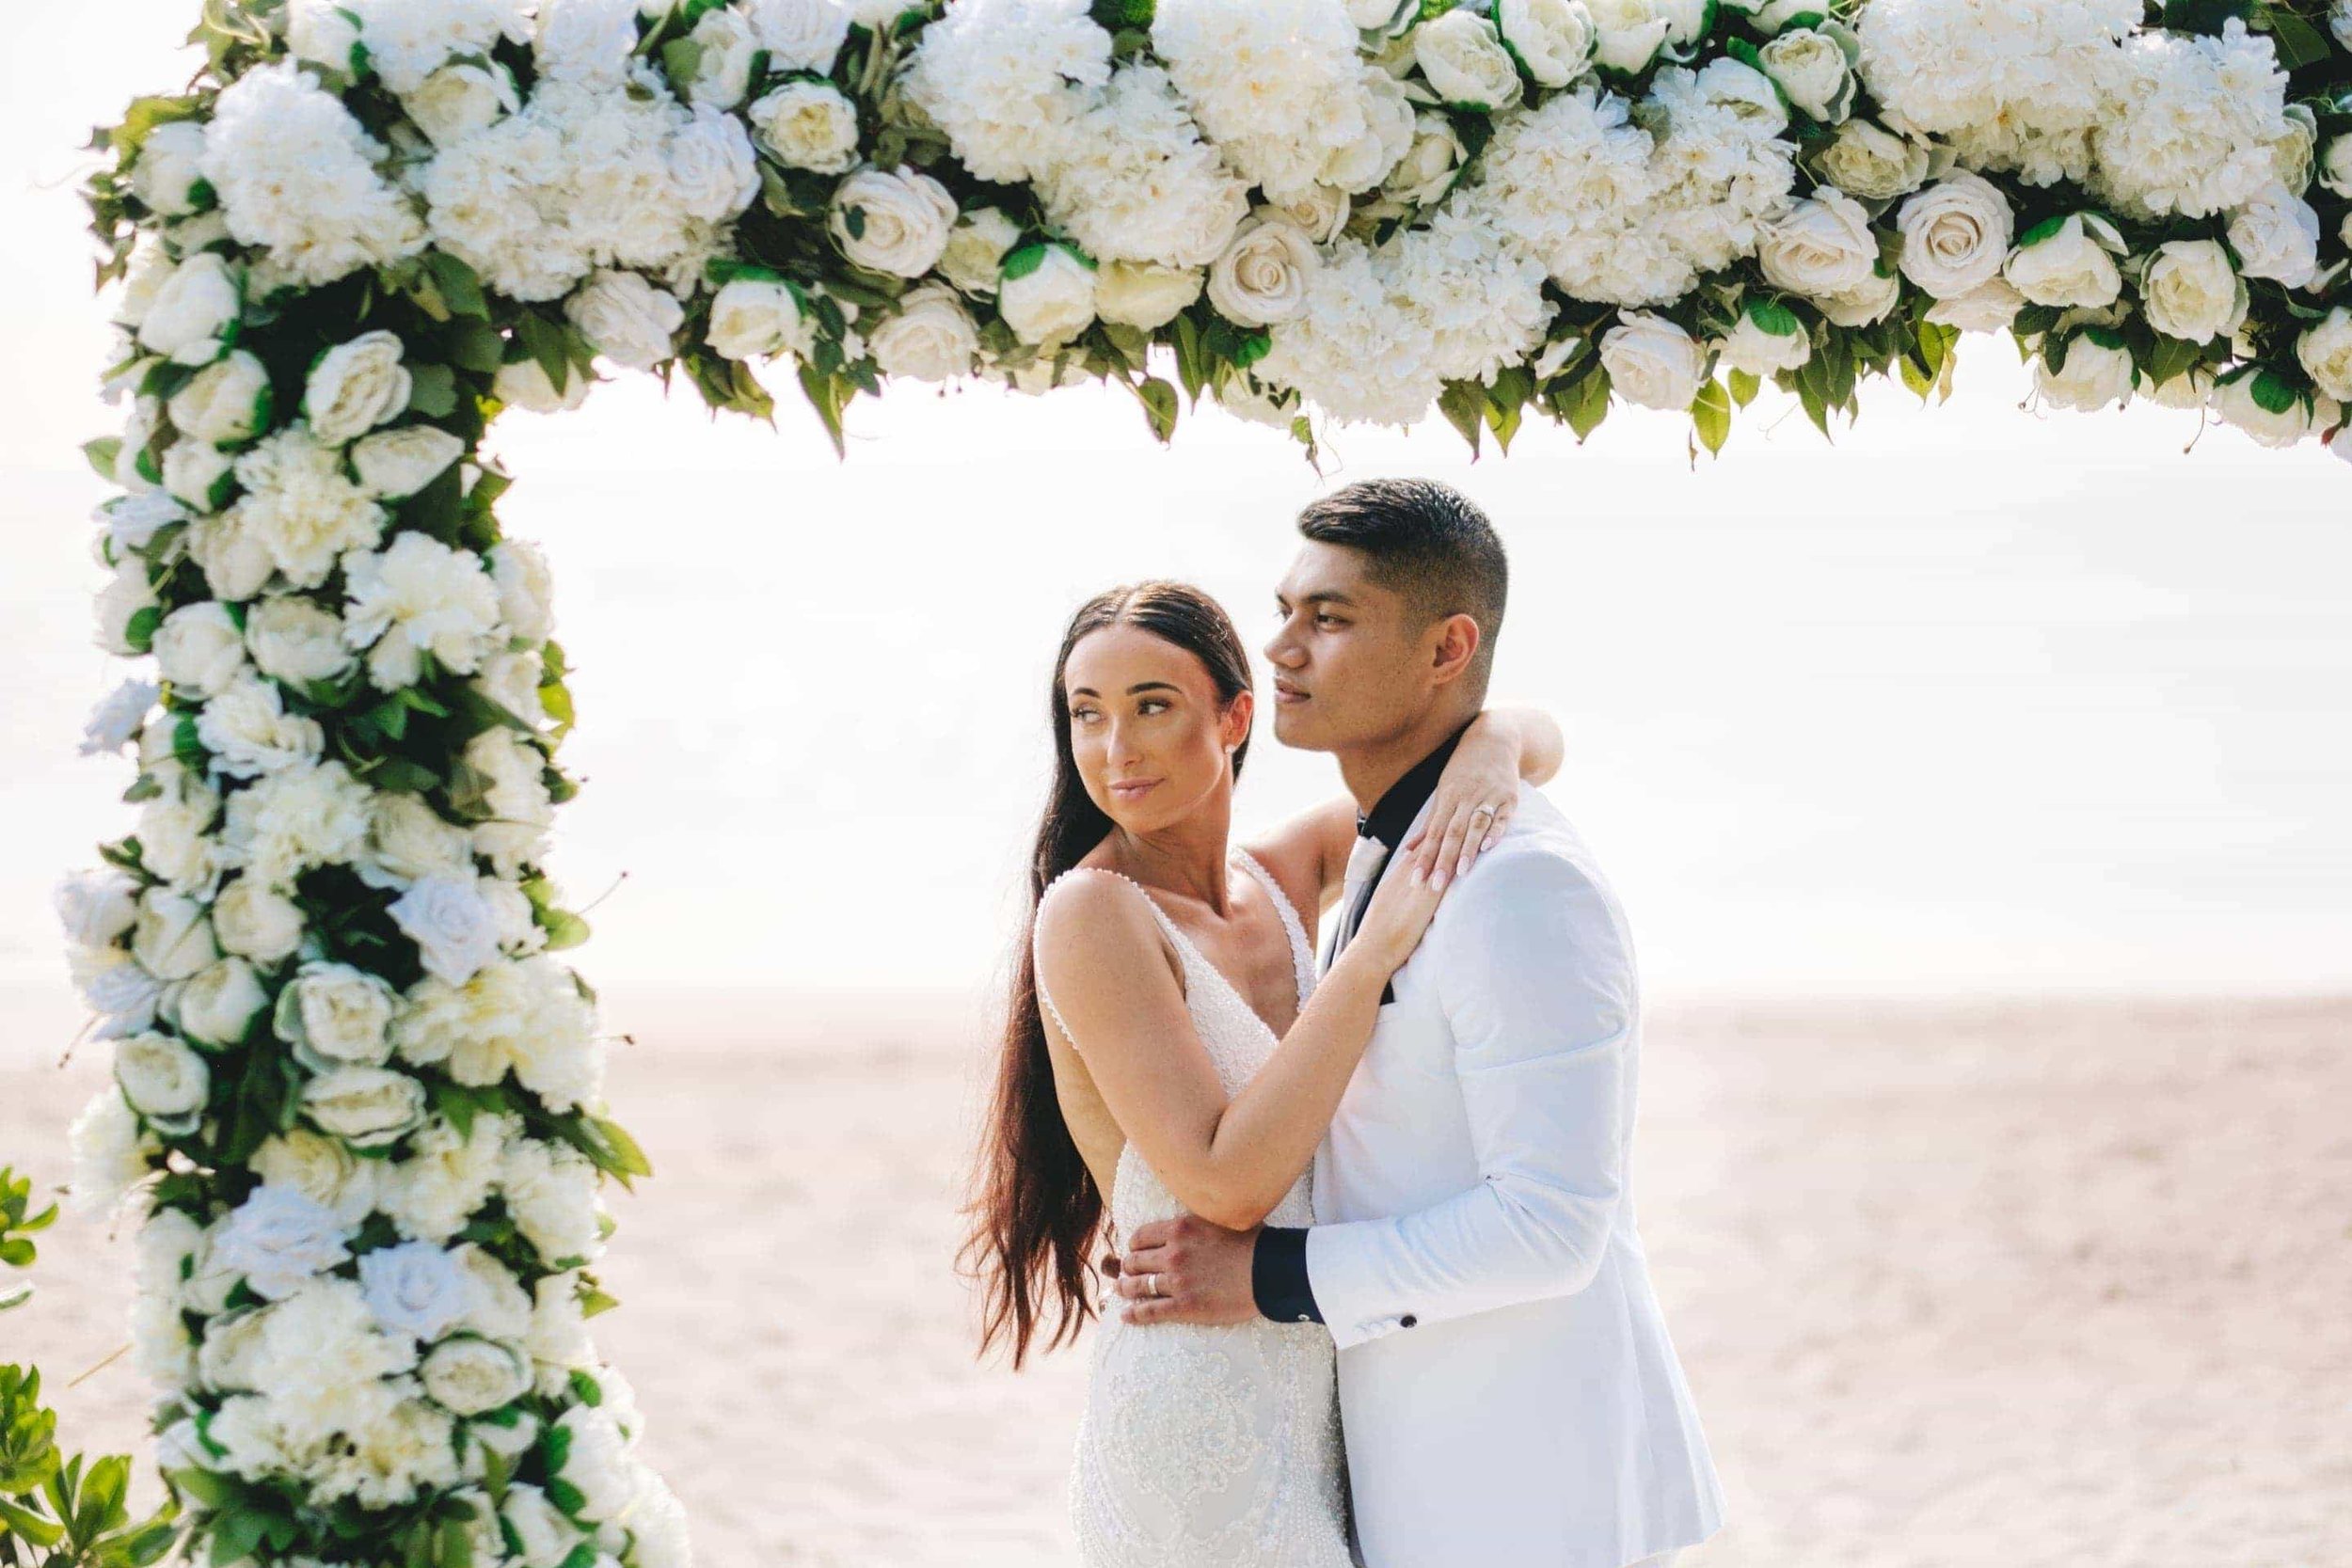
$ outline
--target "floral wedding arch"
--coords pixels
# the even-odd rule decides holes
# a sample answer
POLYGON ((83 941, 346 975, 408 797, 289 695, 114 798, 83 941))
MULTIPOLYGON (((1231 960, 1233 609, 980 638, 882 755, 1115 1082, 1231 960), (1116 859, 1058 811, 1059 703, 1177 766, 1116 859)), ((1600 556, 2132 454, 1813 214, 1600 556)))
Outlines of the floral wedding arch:
POLYGON ((844 407, 890 381, 990 377, 1033 392, 1098 377, 1129 388, 1162 439, 1201 397, 1312 442, 1316 420, 1410 423, 1436 406, 1470 440, 1508 440, 1530 411, 1588 434, 1616 400, 1688 412, 1709 451, 1768 379, 1825 429, 1869 374, 1936 391, 1963 330, 2010 333, 2050 404, 2088 410, 2138 397, 2211 410, 2271 445, 2333 436, 2352 393, 2352 307, 2344 303, 2352 129, 2352 0, 204 0, 198 81, 101 133, 90 198, 124 345, 107 385, 130 418, 89 456, 125 492, 101 509, 103 645, 156 666, 101 705, 87 747, 137 752, 136 829, 59 895, 76 970, 117 1070, 75 1127, 78 1195, 144 1212, 135 1332, 167 1473, 212 1562, 671 1568, 688 1558, 681 1509, 636 1455, 633 1402, 591 1345, 604 1179, 646 1174, 644 1158, 604 1109, 591 991, 555 957, 587 933, 540 869, 572 716, 541 554, 498 529, 505 475, 480 449, 500 410, 575 407, 605 363, 683 373, 712 405, 769 413, 755 363, 787 365, 838 442, 844 407))

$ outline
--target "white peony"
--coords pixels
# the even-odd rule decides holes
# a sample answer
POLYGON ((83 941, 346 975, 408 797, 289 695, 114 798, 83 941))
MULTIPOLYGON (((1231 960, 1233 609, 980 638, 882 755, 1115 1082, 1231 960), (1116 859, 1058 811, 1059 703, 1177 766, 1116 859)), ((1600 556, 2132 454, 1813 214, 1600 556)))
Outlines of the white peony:
POLYGON ((2192 342, 2202 342, 2236 332, 2249 309, 2249 294, 2222 244, 2212 240, 2169 241, 2156 248, 2141 278, 2142 310, 2150 325, 2160 333, 2192 342))
POLYGON ((998 312, 1024 343, 1060 343, 1083 331, 1094 321, 1094 267, 1065 245, 1047 244, 1035 247, 1036 262, 1020 271, 1017 262, 1009 264, 998 290, 998 312))
POLYGON ((222 861, 274 887, 288 886, 304 872, 320 865, 348 863, 358 855, 366 832, 369 791, 339 760, 303 764, 267 776, 230 797, 221 841, 222 861))
MULTIPOLYGON (((1417 117, 1415 140, 1382 185, 1382 196, 1414 208, 1426 207, 1439 200, 1452 187, 1469 154, 1450 118, 1440 113, 1425 112, 1417 117)), ((1319 234, 1317 239, 1336 238, 1319 234)))
MULTIPOLYGON (((447 1120, 432 1119, 413 1134, 405 1159, 384 1167, 378 1204, 405 1237, 439 1243, 448 1243, 491 1197, 513 1126, 511 1118, 478 1115, 463 1135, 447 1120)), ((478 1312, 474 1327, 510 1337, 522 1332, 519 1323, 483 1328, 478 1312)))
POLYGON ((551 578, 544 552, 534 542, 509 538, 491 547, 488 558, 499 598, 501 623, 511 636, 532 643, 546 641, 553 630, 551 578))
POLYGON ((625 81, 640 35, 640 11, 633 0, 541 0, 532 41, 535 61, 542 75, 559 84, 615 87, 625 81))
POLYGON ((570 1145, 523 1138, 509 1145, 498 1180, 506 1208, 519 1230, 550 1266, 568 1267, 591 1262, 602 1250, 596 1193, 599 1175, 592 1161, 570 1145))
POLYGON ((201 367, 215 362, 225 351, 243 312, 243 283, 238 270, 218 253, 205 252, 186 259, 162 282, 137 325, 140 344, 180 365, 201 367))
POLYGON ((294 586, 307 589, 322 586, 345 551, 373 549, 388 520, 380 504, 345 475, 340 452, 317 441, 307 428, 298 425, 269 436, 237 460, 236 475, 246 493, 228 515, 239 535, 262 549, 294 586))
POLYGON ((2308 287, 2318 274, 2319 219, 2311 205, 2280 187, 2273 187, 2233 214, 2227 230, 2230 246, 2237 254, 2242 277, 2274 280, 2292 290, 2308 287))
POLYGON ((1596 32, 1595 62, 1607 71, 1632 76, 1647 69, 1667 42, 1670 22, 1655 0, 1586 0, 1596 32))
POLYGON ((212 910, 215 937, 222 949, 263 965, 276 964, 292 956, 300 944, 305 924, 301 910, 292 900, 250 879, 238 878, 221 892, 212 910))
POLYGON ((352 649, 367 650, 370 682, 388 692, 411 685, 422 676, 427 655, 443 669, 461 674, 472 673, 492 646, 500 612, 496 587, 481 558, 419 532, 401 533, 382 552, 356 552, 345 558, 344 640, 352 649))
POLYGON ((397 992, 382 978, 344 964, 315 960, 305 964, 278 995, 274 1013, 274 1033, 292 1047, 296 1060, 314 1072, 326 1072, 343 1065, 380 1066, 389 1059, 391 1048, 388 1031, 397 1006, 397 992))
MULTIPOLYGON (((461 1479, 453 1418, 418 1397, 394 1398, 377 1417, 353 1429, 349 1449, 336 1450, 314 1485, 313 1496, 322 1500, 354 1499, 363 1507, 385 1508, 408 1504, 423 1492, 447 1490, 461 1479)), ((415 1386, 405 1380, 398 1387, 406 1392, 415 1386)))
POLYGON ((1850 115, 1858 85, 1847 45, 1852 35, 1841 29, 1795 28, 1778 34, 1758 52, 1763 71, 1786 92, 1792 104, 1812 119, 1830 125, 1841 122, 1850 115))
MULTIPOLYGON (((1248 208, 1247 186, 1225 168, 1216 150, 1205 142, 1163 70, 1140 65, 1124 67, 1113 77, 1099 104, 1077 121, 1069 151, 1048 164, 1038 183, 1049 220, 1097 260, 1140 261, 1179 268, 1207 264, 1225 245, 1248 208)), ((1382 156, 1375 134, 1371 157, 1382 156)))
POLYGON ((206 703, 197 721, 197 735, 218 773, 233 778, 251 779, 318 758, 324 752, 325 737, 320 721, 286 713, 283 695, 276 684, 248 670, 206 703))
POLYGON ((1681 326, 1651 312, 1627 312, 1602 337, 1598 355, 1615 390, 1641 406, 1663 410, 1685 410, 1695 400, 1706 372, 1705 349, 1681 326))
POLYGON ((2151 29, 2126 42, 2112 101, 2092 136, 2094 189, 2136 215, 2201 217, 2252 199, 2279 178, 2272 146, 2289 128, 2285 109, 2286 73, 2279 70, 2270 38, 2249 33, 2242 21, 2232 18, 2218 38, 2151 29))
POLYGON ((781 72, 811 72, 820 76, 829 73, 846 39, 850 18, 841 0, 743 0, 762 46, 768 52, 771 69, 781 72))
POLYGON ((1523 89, 1518 67, 1490 19, 1460 8, 1447 11, 1419 27, 1412 35, 1416 60, 1430 87, 1443 102, 1457 107, 1491 113, 1518 104, 1523 89))
POLYGON ((395 1069, 344 1066, 312 1078, 302 1090, 302 1111, 320 1131, 342 1139, 356 1148, 387 1148, 421 1124, 426 1115, 425 1089, 421 1082, 395 1069))
POLYGON ((296 688, 336 680, 348 672, 356 660, 343 641, 342 619, 331 610, 304 595, 285 594, 265 599, 246 610, 244 638, 248 654, 262 673, 296 688))
POLYGON ((368 436, 351 447, 350 463, 364 491, 380 500, 400 500, 415 496, 448 470, 466 452, 465 441, 451 433, 429 425, 413 425, 368 436))
POLYGON ((166 450, 161 468, 162 490, 195 512, 211 514, 226 504, 233 493, 233 457, 209 443, 183 439, 166 450))
MULTIPOLYGON (((188 894, 210 890, 225 861, 218 845, 209 835, 220 807, 220 797, 197 777, 187 775, 165 780, 163 795, 143 804, 137 825, 141 867, 175 892, 188 894)), ((151 772, 164 766, 160 761, 147 764, 151 772)), ((159 721, 150 730, 167 727, 159 721)))
POLYGON ((1907 199, 1899 210, 1897 226, 1903 241, 1899 264, 1905 276, 1936 299, 1945 300, 1967 293, 1999 274, 2012 237, 2013 215, 2005 195, 1979 176, 1963 171, 1950 174, 1907 199))
POLYGON ((241 958, 230 958, 216 961, 188 980, 170 998, 167 1005, 171 1022, 187 1039, 214 1050, 225 1049, 242 1044, 252 1023, 267 1005, 268 996, 251 965, 241 958))
POLYGON ((726 111, 738 107, 749 92, 755 62, 762 46, 749 17, 739 9, 723 7, 703 13, 688 35, 694 60, 692 75, 684 85, 684 95, 690 103, 726 111))
POLYGON ((1843 192, 1865 200, 1886 201, 1914 192, 1926 182, 1932 158, 1925 142, 1899 135, 1870 120, 1855 119, 1841 125, 1836 137, 1812 156, 1821 175, 1843 192))
POLYGON ((909 167, 893 172, 869 167, 845 179, 834 193, 827 226, 842 254, 856 266, 902 277, 919 277, 938 263, 958 212, 954 198, 940 182, 909 167))
POLYGON ((234 445, 249 440, 270 426, 275 404, 268 372, 258 357, 240 349, 202 370, 167 402, 170 421, 182 434, 197 441, 220 445, 234 445))
POLYGON ((1263 187, 1267 200, 1294 200, 1318 182, 1334 154, 1358 143, 1369 123, 1357 31, 1340 0, 1164 0, 1152 12, 1152 46, 1206 135, 1243 182, 1263 187))
POLYGON ((798 80, 787 82, 754 103, 749 115, 761 145, 784 165, 825 174, 842 174, 854 167, 859 159, 860 131, 855 104, 830 83, 798 80))
POLYGON ((342 103, 289 60, 249 71, 220 93, 207 133, 202 172, 217 192, 229 230, 241 244, 264 248, 290 282, 315 288, 368 265, 388 265, 420 252, 428 240, 409 196, 386 182, 376 171, 389 155, 342 103))
POLYGON ((556 1112, 595 1101, 601 1094, 602 1059, 593 1043, 594 1014, 570 974, 546 957, 504 963, 494 958, 464 983, 452 983, 429 974, 409 991, 409 1009, 394 1022, 395 1046, 402 1059, 422 1067, 440 1067, 456 1082, 479 1087, 498 1084, 510 1072, 556 1112))
POLYGON ((566 1410, 556 1424, 569 1435, 561 1475, 582 1497, 578 1515, 584 1520, 602 1523, 632 1519, 647 1471, 629 1452, 629 1440, 611 1414, 600 1408, 580 1404, 566 1410))
POLYGON ((884 373, 932 382, 953 381, 970 373, 979 346, 977 326, 954 290, 942 283, 915 289, 900 299, 897 311, 875 327, 868 338, 869 351, 884 373))
MULTIPOLYGON (((150 644, 145 638, 137 647, 131 641, 133 625, 159 609, 159 603, 151 585, 146 563, 133 560, 118 567, 106 587, 94 597, 97 626, 96 643, 103 651, 125 657, 148 651, 150 644)), ((151 636, 151 618, 147 638, 151 636)))
POLYGON ((495 653, 486 657, 471 689, 525 723, 536 727, 547 716, 539 691, 545 677, 544 657, 534 650, 495 653))
POLYGON ((547 1497, 541 1487, 525 1482, 510 1484, 500 1514, 511 1538, 518 1544, 520 1568, 560 1568, 580 1540, 580 1531, 547 1497))
POLYGON ((153 127, 141 143, 130 171, 132 192, 155 214, 166 218, 188 215, 198 211, 211 194, 201 169, 205 140, 203 124, 182 119, 153 127))
POLYGON ((1044 172, 1070 139, 1071 127, 1092 104, 1110 76, 1111 36, 1089 18, 1088 0, 961 0, 923 29, 904 77, 908 97, 947 135, 959 161, 977 179, 1002 183, 1029 180, 1044 172))

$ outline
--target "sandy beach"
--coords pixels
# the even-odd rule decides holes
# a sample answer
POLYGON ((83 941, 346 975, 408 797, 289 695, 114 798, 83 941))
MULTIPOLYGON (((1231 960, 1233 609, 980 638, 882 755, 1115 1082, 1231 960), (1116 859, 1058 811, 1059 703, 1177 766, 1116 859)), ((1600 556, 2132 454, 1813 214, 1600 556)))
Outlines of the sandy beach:
MULTIPOLYGON (((1635 1177, 1656 1280, 1731 1498, 1732 1524, 1684 1568, 2342 1568, 2352 1543, 2352 1000, 2225 1003, 2078 1002, 1658 1007, 1650 1019, 1635 1177)), ((610 1022, 634 1037, 616 1049, 612 1101, 657 1163, 658 1180, 613 1201, 622 1225, 601 1275, 626 1306, 597 1324, 651 1417, 650 1453, 690 1505, 706 1563, 936 1568, 1068 1562, 1061 1492, 1085 1358, 1066 1352, 1018 1377, 972 1358, 969 1299, 948 1267, 987 1037, 979 1003, 749 994, 721 998, 610 997, 610 1022)), ((35 1304, 0 1321, 0 1355, 43 1363, 73 1445, 115 1449, 141 1443, 143 1386, 125 1360, 65 1386, 124 1340, 128 1242, 74 1220, 47 1235, 35 1304)), ((0 1059, 0 1162, 61 1180, 66 1123, 105 1069, 97 1049, 52 1066, 74 1024, 61 997, 16 1007, 19 1039, 0 1059)))

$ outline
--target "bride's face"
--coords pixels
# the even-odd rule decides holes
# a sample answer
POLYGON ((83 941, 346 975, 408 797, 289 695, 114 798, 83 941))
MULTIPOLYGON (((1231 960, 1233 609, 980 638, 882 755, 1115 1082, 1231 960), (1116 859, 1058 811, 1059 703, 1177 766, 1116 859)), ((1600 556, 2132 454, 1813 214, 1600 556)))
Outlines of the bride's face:
POLYGON ((1130 832, 1149 833, 1190 816, 1231 781, 1231 753, 1248 736, 1254 697, 1245 690, 1224 705, 1207 669, 1198 657, 1139 627, 1121 625, 1091 631, 1073 647, 1063 672, 1073 754, 1085 789, 1099 808, 1130 832))

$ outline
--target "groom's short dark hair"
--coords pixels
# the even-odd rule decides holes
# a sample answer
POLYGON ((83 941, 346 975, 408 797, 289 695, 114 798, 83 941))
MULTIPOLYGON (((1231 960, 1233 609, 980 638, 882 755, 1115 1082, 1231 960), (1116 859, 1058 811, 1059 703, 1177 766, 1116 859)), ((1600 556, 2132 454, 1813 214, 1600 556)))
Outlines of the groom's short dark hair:
POLYGON ((1309 540, 1351 548, 1365 556, 1375 583, 1400 594, 1427 622, 1464 612, 1477 621, 1482 638, 1470 675, 1473 693, 1483 698, 1507 599, 1508 571, 1505 549, 1485 512, 1458 491, 1435 481, 1399 478, 1358 481, 1311 503, 1298 515, 1297 531, 1309 540))

